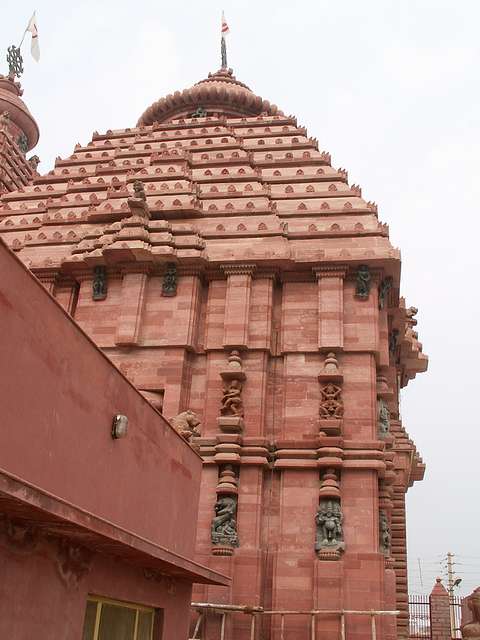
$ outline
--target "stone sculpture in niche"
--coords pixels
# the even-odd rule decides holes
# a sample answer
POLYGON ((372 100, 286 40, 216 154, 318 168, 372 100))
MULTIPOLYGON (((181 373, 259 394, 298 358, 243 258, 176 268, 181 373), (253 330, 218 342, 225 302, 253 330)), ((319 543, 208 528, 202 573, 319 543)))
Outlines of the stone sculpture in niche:
POLYGON ((175 263, 168 263, 166 271, 163 279, 162 288, 162 296, 166 296, 168 297, 175 296, 177 292, 177 269, 175 263))
POLYGON ((234 416, 243 417, 244 413, 243 402, 241 397, 242 387, 242 382, 237 379, 233 379, 224 386, 220 414, 227 416, 234 416))
POLYGON ((378 430, 381 437, 389 433, 390 429, 390 412, 384 400, 381 397, 378 401, 378 430))
POLYGON ((92 296, 93 300, 102 300, 106 298, 108 288, 106 270, 105 266, 98 265, 94 267, 94 276, 92 284, 92 296))
POLYGON ((198 428, 201 423, 197 415, 192 410, 187 410, 170 419, 171 424, 180 435, 188 442, 190 441, 193 436, 200 436, 200 432, 198 428))
POLYGON ((380 548, 383 553, 390 556, 391 540, 391 536, 390 529, 386 512, 384 510, 380 510, 379 523, 379 530, 380 548))
POLYGON ((330 382, 325 385, 321 390, 321 399, 319 412, 321 418, 328 419, 342 419, 344 408, 341 396, 342 391, 341 387, 330 382))
POLYGON ((336 499, 321 500, 316 516, 316 520, 317 528, 315 550, 319 551, 326 547, 331 547, 340 550, 344 548, 342 523, 343 517, 341 512, 340 501, 336 499))
POLYGON ((220 495, 217 499, 215 506, 215 515, 212 521, 211 530, 211 540, 213 545, 223 545, 235 547, 239 545, 236 521, 237 501, 236 496, 220 495))
POLYGON ((356 296, 362 298, 367 299, 369 296, 371 284, 371 274, 368 265, 360 265, 357 271, 356 296))
POLYGON ((386 277, 381 283, 379 287, 378 298, 379 305, 379 309, 384 309, 388 292, 391 290, 393 281, 391 277, 386 277))
POLYGON ((223 381, 223 393, 220 406, 220 416, 217 420, 218 425, 223 432, 232 433, 239 433, 243 430, 244 424, 244 406, 242 396, 243 383, 247 379, 242 367, 242 361, 239 352, 233 349, 228 357, 228 367, 219 373, 223 381))

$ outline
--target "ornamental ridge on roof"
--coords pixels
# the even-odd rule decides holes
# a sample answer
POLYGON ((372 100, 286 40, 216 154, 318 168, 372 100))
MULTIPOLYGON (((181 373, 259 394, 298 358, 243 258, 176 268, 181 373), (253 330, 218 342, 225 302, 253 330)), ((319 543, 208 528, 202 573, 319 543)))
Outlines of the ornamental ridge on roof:
POLYGON ((182 91, 177 91, 162 98, 151 105, 140 117, 138 121, 138 126, 166 122, 183 117, 189 117, 195 114, 210 115, 233 117, 267 115, 284 115, 276 106, 256 95, 248 86, 236 79, 233 74, 233 70, 221 67, 217 72, 198 82, 194 86, 182 91))

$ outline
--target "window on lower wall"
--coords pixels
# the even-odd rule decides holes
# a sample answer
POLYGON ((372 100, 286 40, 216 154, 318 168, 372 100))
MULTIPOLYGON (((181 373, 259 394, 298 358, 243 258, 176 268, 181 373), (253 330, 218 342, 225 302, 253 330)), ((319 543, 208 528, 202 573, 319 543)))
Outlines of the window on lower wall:
POLYGON ((88 597, 84 621, 83 640, 152 640, 155 614, 155 610, 141 605, 126 603, 95 597, 88 597))

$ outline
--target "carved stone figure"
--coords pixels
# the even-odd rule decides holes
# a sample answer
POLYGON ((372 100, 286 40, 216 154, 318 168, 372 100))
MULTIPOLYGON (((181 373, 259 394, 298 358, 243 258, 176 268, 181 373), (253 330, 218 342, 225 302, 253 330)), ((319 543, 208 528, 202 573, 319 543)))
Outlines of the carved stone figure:
POLYGON ((133 184, 134 192, 134 197, 146 201, 146 195, 144 187, 144 184, 139 180, 135 180, 133 184))
POLYGON ((224 386, 223 395, 221 403, 221 415, 229 415, 243 417, 244 413, 243 402, 241 397, 242 387, 242 382, 237 379, 233 379, 224 386))
POLYGON ((177 269, 175 263, 168 263, 166 271, 163 279, 162 288, 162 296, 175 296, 177 291, 177 269))
POLYGON ((343 403, 341 396, 342 391, 341 387, 332 383, 327 383, 321 390, 322 399, 321 399, 319 412, 321 418, 328 419, 342 419, 344 410, 343 403))
POLYGON ((30 157, 28 161, 29 164, 33 170, 33 171, 37 171, 38 166, 40 162, 40 157, 39 159, 38 155, 34 155, 30 157))
POLYGON ((392 355, 395 354, 397 347, 397 343, 399 331, 397 329, 393 329, 390 334, 389 337, 389 351, 392 355))
POLYGON ((106 298, 108 285, 107 286, 106 267, 98 265, 94 267, 94 276, 92 284, 92 296, 93 300, 102 300, 106 298))
POLYGON ((213 545, 218 545, 239 546, 236 520, 237 500, 235 496, 219 496, 215 505, 215 515, 212 521, 211 530, 211 540, 213 545))
POLYGON ((379 525, 379 529, 380 549, 384 554, 389 555, 391 546, 391 536, 390 529, 386 512, 380 509, 379 525))
POLYGON ((361 298, 368 298, 370 292, 371 282, 371 274, 368 265, 359 265, 357 272, 356 295, 361 298))
POLYGON ((480 640, 480 586, 473 591, 473 592, 466 600, 467 606, 471 616, 471 620, 465 624, 461 626, 462 638, 467 638, 471 640, 480 640))
POLYGON ((193 118, 207 117, 207 113, 205 109, 201 106, 199 106, 191 116, 193 118))
POLYGON ((390 412, 384 400, 381 397, 378 401, 378 429, 381 436, 389 433, 390 429, 390 412))
POLYGON ((388 277, 382 281, 379 287, 378 297, 379 305, 379 309, 384 309, 386 300, 386 296, 392 287, 392 278, 388 277))
POLYGON ((414 317, 418 312, 418 308, 412 306, 407 309, 406 310, 406 315, 408 320, 412 325, 416 325, 417 321, 414 317))
POLYGON ((198 428, 201 423, 197 415, 192 410, 187 410, 170 419, 171 424, 175 429, 187 442, 194 436, 200 436, 200 432, 198 428))
POLYGON ((23 154, 25 155, 28 150, 28 140, 27 136, 23 133, 22 133, 18 136, 17 140, 17 144, 23 154))
POLYGON ((315 547, 317 551, 325 547, 336 547, 343 546, 343 535, 342 522, 343 518, 339 501, 334 499, 329 499, 320 502, 316 517, 317 530, 315 547))

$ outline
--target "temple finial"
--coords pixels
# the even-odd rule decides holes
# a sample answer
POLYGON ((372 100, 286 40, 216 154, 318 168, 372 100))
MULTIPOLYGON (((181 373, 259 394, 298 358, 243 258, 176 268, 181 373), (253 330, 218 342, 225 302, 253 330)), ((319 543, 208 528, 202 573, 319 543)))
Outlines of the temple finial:
POLYGON ((224 12, 222 10, 221 31, 221 68, 226 70, 228 66, 227 59, 226 42, 225 37, 229 32, 229 28, 225 18, 224 12))
POLYGON ((22 75, 23 71, 23 59, 20 51, 20 47, 15 47, 15 45, 11 45, 7 50, 7 57, 6 57, 9 69, 9 77, 13 79, 16 77, 18 78, 22 75))

